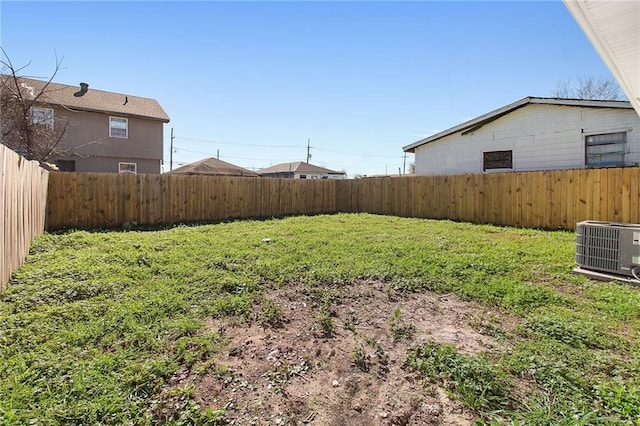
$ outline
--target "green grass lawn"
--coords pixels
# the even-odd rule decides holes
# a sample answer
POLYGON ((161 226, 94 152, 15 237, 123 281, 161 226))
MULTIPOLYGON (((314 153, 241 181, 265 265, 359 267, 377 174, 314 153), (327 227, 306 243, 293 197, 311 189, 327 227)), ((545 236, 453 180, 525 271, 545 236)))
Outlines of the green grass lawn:
MULTIPOLYGON (((473 356, 457 353, 454 347, 433 343, 407 352, 407 366, 450 392, 477 414, 478 422, 501 422, 517 424, 640 424, 640 289, 628 285, 594 282, 573 274, 575 241, 574 233, 530 230, 461 223, 358 214, 247 221, 149 231, 109 232, 73 232, 42 235, 33 245, 25 265, 13 275, 9 288, 0 298, 0 424, 224 424, 224 407, 202 408, 187 395, 178 399, 170 418, 158 418, 161 389, 179 368, 207 370, 221 349, 221 337, 203 327, 206 318, 238 317, 248 319, 253 306, 272 290, 293 283, 311 288, 321 285, 347 285, 362 278, 389 282, 397 292, 450 292, 520 318, 515 330, 495 330, 511 348, 500 354, 473 356)), ((278 315, 277 306, 265 314, 270 321, 278 315)))

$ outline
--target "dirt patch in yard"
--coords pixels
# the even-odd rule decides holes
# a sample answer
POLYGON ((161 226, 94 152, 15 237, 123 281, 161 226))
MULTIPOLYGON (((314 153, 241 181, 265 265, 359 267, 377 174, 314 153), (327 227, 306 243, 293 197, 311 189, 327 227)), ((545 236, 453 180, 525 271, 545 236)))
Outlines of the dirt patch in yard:
POLYGON ((195 385, 195 398, 203 407, 224 408, 229 424, 251 425, 467 425, 473 422, 475 416, 460 403, 449 398, 444 390, 423 380, 419 375, 407 369, 404 365, 409 349, 430 341, 455 345, 460 354, 497 353, 505 349, 495 333, 514 327, 518 320, 477 304, 463 301, 453 294, 439 295, 431 293, 400 294, 392 290, 387 283, 364 281, 352 285, 311 289, 292 284, 270 292, 261 304, 254 307, 254 314, 249 321, 210 321, 207 326, 225 338, 225 349, 206 373, 198 375, 182 371, 174 377, 171 386, 195 385))

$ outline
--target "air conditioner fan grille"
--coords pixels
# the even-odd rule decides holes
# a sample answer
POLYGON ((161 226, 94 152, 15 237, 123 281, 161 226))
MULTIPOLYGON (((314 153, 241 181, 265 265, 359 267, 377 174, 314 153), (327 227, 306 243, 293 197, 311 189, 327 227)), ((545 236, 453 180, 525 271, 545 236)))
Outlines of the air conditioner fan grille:
POLYGON ((576 255, 576 262, 580 265, 589 268, 614 272, 619 272, 620 230, 615 228, 584 225, 577 226, 576 255))

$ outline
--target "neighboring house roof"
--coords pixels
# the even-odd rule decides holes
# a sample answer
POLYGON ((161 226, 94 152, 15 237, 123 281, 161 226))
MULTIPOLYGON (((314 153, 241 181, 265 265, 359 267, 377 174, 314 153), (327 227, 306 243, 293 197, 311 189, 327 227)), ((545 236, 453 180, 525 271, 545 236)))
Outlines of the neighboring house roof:
POLYGON ((308 163, 302 162, 291 162, 287 163, 283 163, 259 170, 258 173, 261 174, 288 173, 313 173, 336 174, 343 175, 346 173, 332 170, 313 165, 308 163))
MULTIPOLYGON (((155 99, 145 98, 136 96, 97 90, 90 87, 82 96, 73 95, 80 92, 80 85, 73 86, 51 82, 47 88, 46 93, 40 100, 45 103, 75 110, 109 113, 142 118, 158 120, 166 123, 170 120, 167 114, 155 99)), ((28 90, 33 87, 34 94, 40 92, 47 82, 28 78, 20 77, 21 84, 28 90)), ((7 78, 7 75, 2 75, 1 78, 7 78)))
POLYGON ((485 125, 494 121, 518 109, 530 104, 541 104, 567 106, 598 108, 619 108, 632 109, 631 103, 624 101, 583 100, 577 99, 543 98, 533 97, 527 97, 520 100, 475 118, 411 144, 403 147, 403 151, 414 153, 416 148, 422 145, 429 143, 457 132, 462 132, 463 135, 477 130, 485 125))
POLYGON ((259 177, 258 173, 249 170, 215 158, 207 158, 181 167, 165 173, 172 174, 195 175, 237 176, 254 177, 259 177))
POLYGON ((564 0, 565 5, 573 16, 589 39, 620 85, 638 114, 640 115, 640 56, 640 2, 636 1, 569 0, 564 0))

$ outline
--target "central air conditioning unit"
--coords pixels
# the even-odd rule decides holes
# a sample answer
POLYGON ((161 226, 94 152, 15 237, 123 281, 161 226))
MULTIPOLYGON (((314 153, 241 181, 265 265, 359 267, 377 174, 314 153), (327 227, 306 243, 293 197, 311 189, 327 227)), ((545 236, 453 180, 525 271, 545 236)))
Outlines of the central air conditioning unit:
POLYGON ((573 271, 580 273, 584 273, 594 278, 607 279, 619 279, 623 281, 636 283, 640 284, 640 224, 631 224, 594 221, 585 221, 577 223, 576 234, 576 263, 580 266, 573 271), (595 275, 589 272, 595 270, 595 275))

